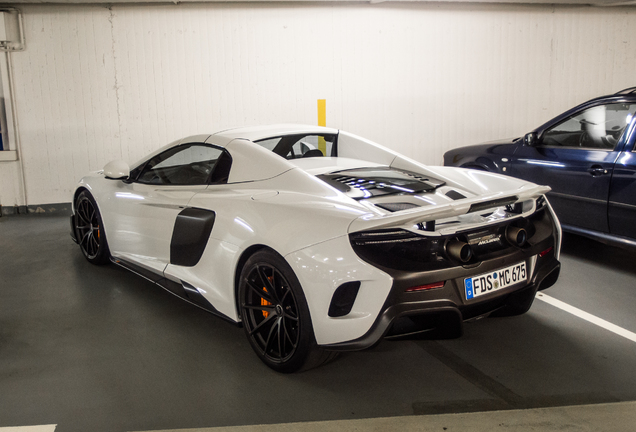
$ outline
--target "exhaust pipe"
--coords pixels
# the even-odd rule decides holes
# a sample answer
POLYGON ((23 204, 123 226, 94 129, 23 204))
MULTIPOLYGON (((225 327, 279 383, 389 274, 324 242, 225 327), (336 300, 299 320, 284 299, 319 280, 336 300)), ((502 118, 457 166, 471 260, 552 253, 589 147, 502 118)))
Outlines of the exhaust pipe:
POLYGON ((506 239, 513 245, 521 247, 526 243, 527 239, 527 233, 525 229, 511 226, 508 226, 506 230, 506 239))
POLYGON ((466 243, 458 240, 450 240, 446 245, 446 251, 449 256, 454 259, 463 263, 468 262, 472 257, 472 250, 470 246, 466 243))

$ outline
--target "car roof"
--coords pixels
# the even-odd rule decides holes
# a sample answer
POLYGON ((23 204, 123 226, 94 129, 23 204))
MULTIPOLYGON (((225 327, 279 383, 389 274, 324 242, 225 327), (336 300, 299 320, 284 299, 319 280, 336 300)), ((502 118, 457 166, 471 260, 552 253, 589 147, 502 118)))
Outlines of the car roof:
POLYGON ((636 87, 630 87, 625 89, 624 89, 613 94, 614 95, 631 95, 636 94, 636 87))
POLYGON ((274 124, 270 125, 246 127, 230 129, 217 132, 210 136, 210 140, 216 144, 221 145, 235 139, 246 139, 252 141, 256 141, 272 137, 301 134, 338 134, 338 129, 310 125, 296 124, 274 124))
POLYGON ((311 125, 295 124, 271 124, 273 125, 256 126, 236 128, 224 130, 211 134, 200 134, 188 136, 170 143, 143 157, 131 166, 136 167, 162 152, 172 147, 183 144, 192 143, 206 143, 215 145, 224 148, 231 142, 237 139, 245 139, 253 142, 268 138, 278 137, 287 135, 306 134, 338 134, 339 130, 337 129, 311 125))

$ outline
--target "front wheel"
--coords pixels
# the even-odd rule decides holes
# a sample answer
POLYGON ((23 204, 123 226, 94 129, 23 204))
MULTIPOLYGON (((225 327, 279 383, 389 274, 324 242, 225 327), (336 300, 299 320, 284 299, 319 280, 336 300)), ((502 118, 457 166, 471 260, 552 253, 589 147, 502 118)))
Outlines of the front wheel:
POLYGON ((94 264, 104 264, 109 261, 110 255, 108 245, 103 227, 102 219, 95 201, 91 194, 85 190, 78 195, 75 205, 74 225, 78 242, 81 249, 84 255, 88 261, 94 264))
POLYGON ((269 367, 279 372, 290 373, 318 366, 334 357, 335 353, 325 351, 317 346, 306 300, 298 280, 288 263, 278 254, 270 250, 261 250, 250 257, 243 268, 240 279, 238 292, 243 326, 249 342, 259 358, 269 367))

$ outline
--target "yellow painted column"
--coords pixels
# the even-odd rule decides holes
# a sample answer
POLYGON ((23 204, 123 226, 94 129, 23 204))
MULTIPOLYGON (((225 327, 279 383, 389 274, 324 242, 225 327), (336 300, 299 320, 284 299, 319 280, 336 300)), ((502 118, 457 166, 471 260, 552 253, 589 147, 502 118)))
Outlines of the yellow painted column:
MULTIPOLYGON (((318 122, 318 126, 326 126, 326 99, 317 99, 318 122)), ((318 146, 319 150, 323 153, 323 156, 327 156, 326 153, 326 141, 322 136, 318 138, 318 146)))

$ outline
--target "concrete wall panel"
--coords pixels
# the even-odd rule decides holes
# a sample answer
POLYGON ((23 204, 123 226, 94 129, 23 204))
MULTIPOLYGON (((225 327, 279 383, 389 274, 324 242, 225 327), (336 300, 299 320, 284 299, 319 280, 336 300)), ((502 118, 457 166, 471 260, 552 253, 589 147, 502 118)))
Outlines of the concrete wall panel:
MULTIPOLYGON (((27 50, 11 54, 28 205, 67 202, 76 182, 87 171, 100 169, 111 159, 122 158, 132 163, 146 153, 178 137, 236 126, 283 122, 317 123, 316 99, 327 99, 327 125, 368 137, 425 163, 438 164, 445 150, 490 139, 519 136, 571 106, 592 97, 635 85, 636 55, 636 8, 610 8, 448 4, 233 3, 229 4, 129 5, 112 7, 23 5, 27 50)), ((15 162, 0 162, 0 205, 24 204, 15 162)))

